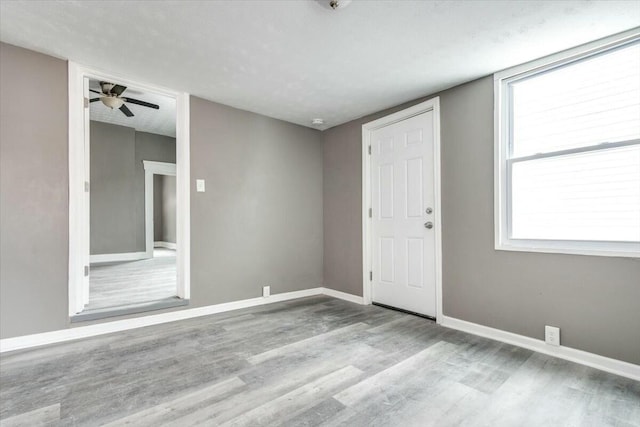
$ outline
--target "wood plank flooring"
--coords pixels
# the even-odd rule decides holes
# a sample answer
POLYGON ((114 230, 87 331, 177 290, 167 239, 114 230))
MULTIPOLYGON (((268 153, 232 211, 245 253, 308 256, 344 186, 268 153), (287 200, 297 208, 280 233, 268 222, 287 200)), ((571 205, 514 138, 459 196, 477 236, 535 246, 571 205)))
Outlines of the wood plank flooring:
POLYGON ((171 298, 177 294, 176 257, 176 251, 163 248, 154 248, 154 258, 144 260, 92 265, 90 269, 90 288, 89 303, 85 306, 85 311, 143 303, 171 298))
POLYGON ((640 426, 640 383, 549 356, 439 326, 428 320, 374 306, 362 306, 322 296, 257 307, 1 355, 0 360, 0 426, 60 425, 65 426, 347 426, 640 426))

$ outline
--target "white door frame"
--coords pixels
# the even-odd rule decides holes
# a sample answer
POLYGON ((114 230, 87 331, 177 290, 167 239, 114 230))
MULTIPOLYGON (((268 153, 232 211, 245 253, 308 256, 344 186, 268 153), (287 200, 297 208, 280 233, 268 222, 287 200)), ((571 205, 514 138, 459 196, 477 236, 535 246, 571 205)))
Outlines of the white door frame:
POLYGON ((70 316, 81 312, 88 297, 88 287, 84 286, 85 269, 89 264, 89 242, 90 220, 88 214, 88 199, 85 195, 85 182, 89 183, 88 168, 88 149, 84 146, 88 139, 84 133, 89 129, 89 114, 85 114, 85 78, 90 78, 107 81, 116 81, 125 85, 176 98, 176 155, 177 223, 177 276, 178 296, 188 300, 190 296, 190 153, 189 116, 189 94, 131 80, 125 77, 103 72, 69 61, 68 66, 69 110, 69 261, 68 312, 70 316))
POLYGON ((153 258, 154 240, 154 175, 176 176, 176 164, 172 163, 152 161, 143 160, 143 165, 145 173, 145 252, 147 258, 153 258))
POLYGON ((372 304, 372 282, 370 276, 372 270, 371 227, 372 220, 369 216, 369 211, 371 207, 371 158, 369 148, 371 144, 371 133, 378 129, 432 110, 434 122, 433 130, 434 184, 434 222, 435 242, 436 322, 441 323, 443 314, 442 305, 442 245, 441 222, 441 172, 440 149, 441 142, 440 137, 440 109, 439 96, 403 110, 362 125, 362 178, 363 186, 362 190, 363 274, 363 298, 365 304, 372 304))

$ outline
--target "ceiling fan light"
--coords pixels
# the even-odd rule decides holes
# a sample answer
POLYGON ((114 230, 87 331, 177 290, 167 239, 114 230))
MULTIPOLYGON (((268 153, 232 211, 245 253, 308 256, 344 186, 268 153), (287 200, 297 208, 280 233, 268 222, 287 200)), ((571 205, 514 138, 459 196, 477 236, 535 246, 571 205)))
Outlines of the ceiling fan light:
POLYGON ((120 98, 113 96, 105 96, 100 98, 100 99, 104 105, 108 107, 113 109, 117 109, 121 107, 124 103, 124 101, 120 98))

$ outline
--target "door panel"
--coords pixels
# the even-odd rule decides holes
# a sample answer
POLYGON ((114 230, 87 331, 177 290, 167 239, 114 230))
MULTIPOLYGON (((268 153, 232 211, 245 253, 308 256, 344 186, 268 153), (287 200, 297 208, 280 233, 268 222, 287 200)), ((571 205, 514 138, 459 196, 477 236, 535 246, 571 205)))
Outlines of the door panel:
POLYGON ((395 262, 394 239, 389 237, 380 238, 380 280, 384 282, 391 283, 395 282, 395 262))
POLYGON ((424 192, 423 185, 422 168, 423 158, 415 158, 407 160, 405 165, 406 171, 407 194, 406 201, 406 214, 408 218, 421 218, 423 214, 423 196, 424 192))
POLYGON ((379 210, 381 218, 392 219, 394 215, 394 168, 393 164, 385 164, 379 166, 379 189, 380 195, 379 199, 380 201, 378 210, 379 210))
POLYGON ((408 238, 407 241, 407 285, 416 288, 424 288, 424 241, 420 238, 408 238))
POLYGON ((371 161, 372 205, 372 246, 373 276, 372 301, 434 317, 436 313, 435 278, 435 228, 425 228, 426 221, 434 222, 434 214, 426 212, 428 208, 434 209, 433 112, 427 112, 376 130, 371 133, 372 155, 371 161))

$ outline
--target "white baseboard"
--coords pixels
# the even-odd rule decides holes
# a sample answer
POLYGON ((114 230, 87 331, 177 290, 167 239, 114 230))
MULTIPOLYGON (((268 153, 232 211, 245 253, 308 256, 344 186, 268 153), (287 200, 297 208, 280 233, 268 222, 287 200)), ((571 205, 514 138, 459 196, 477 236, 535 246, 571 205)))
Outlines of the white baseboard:
MULTIPOLYGON (((359 304, 365 304, 362 297, 323 287, 319 287, 304 290, 275 294, 268 297, 261 297, 213 305, 127 319, 11 338, 0 339, 0 353, 57 343, 170 322, 289 300, 318 295, 325 295, 359 304)), ((556 347, 547 345, 544 341, 445 316, 440 318, 442 326, 489 338, 588 366, 608 372, 640 381, 640 366, 626 362, 563 346, 556 347)))
POLYGON ((364 301, 363 297, 350 294, 340 291, 335 290, 330 288, 323 287, 321 292, 325 295, 344 300, 358 304, 364 305, 364 301))
POLYGON ((270 295, 270 297, 261 297, 207 306, 133 318, 54 331, 4 339, 0 340, 0 353, 84 338, 170 322, 245 308, 305 297, 323 294, 323 287, 270 295))
POLYGON ((540 340, 509 332, 442 315, 441 324, 442 326, 466 332, 525 348, 531 350, 591 367, 607 372, 640 381, 640 365, 633 364, 580 350, 564 346, 551 346, 540 340))
POLYGON ((224 312, 294 299, 318 295, 326 295, 352 302, 362 304, 362 297, 357 296, 326 288, 318 287, 304 290, 276 294, 266 297, 261 297, 213 305, 127 319, 42 333, 4 339, 0 340, 0 353, 68 341, 148 326, 224 312))
POLYGON ((177 244, 175 243, 163 241, 154 241, 154 247, 160 247, 175 250, 177 249, 177 244))
POLYGON ((144 259, 148 258, 146 252, 131 252, 127 253, 100 254, 90 255, 90 263, 97 263, 116 262, 131 261, 144 259))

